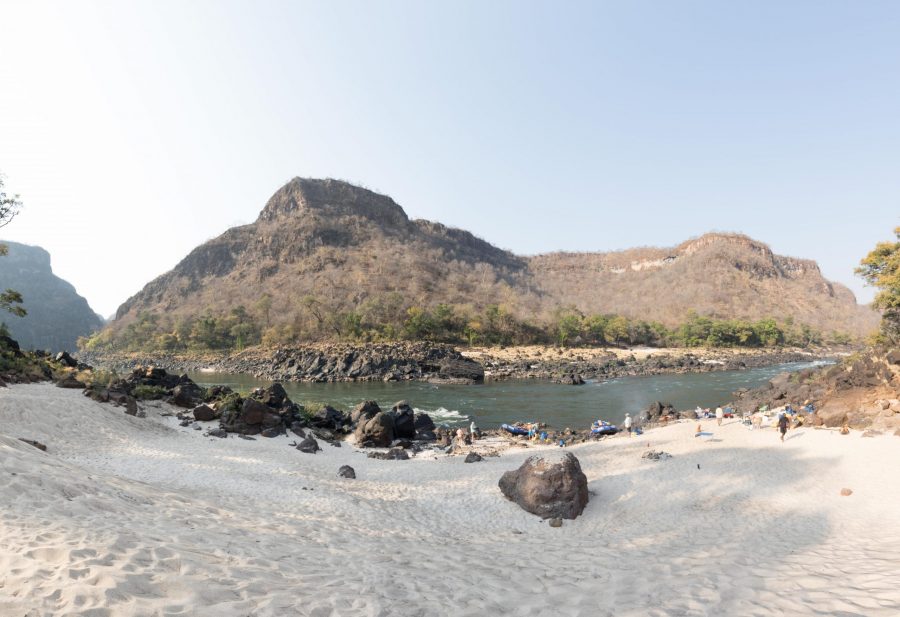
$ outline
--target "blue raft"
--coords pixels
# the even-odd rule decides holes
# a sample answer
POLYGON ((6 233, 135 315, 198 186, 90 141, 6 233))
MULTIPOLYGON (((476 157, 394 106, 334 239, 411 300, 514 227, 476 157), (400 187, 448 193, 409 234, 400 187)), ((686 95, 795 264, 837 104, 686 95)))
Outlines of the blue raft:
POLYGON ((599 423, 594 422, 591 428, 591 434, 595 436, 614 435, 620 431, 617 426, 604 422, 599 423))
POLYGON ((514 435, 529 435, 529 430, 524 428, 504 423, 500 428, 514 435))

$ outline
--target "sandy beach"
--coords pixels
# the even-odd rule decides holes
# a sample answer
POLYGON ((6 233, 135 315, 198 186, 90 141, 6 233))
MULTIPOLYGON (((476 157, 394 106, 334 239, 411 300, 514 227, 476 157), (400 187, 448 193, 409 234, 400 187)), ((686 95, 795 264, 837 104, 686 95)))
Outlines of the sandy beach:
POLYGON ((410 461, 374 461, 348 443, 310 456, 287 446, 295 438, 217 439, 178 424, 165 405, 145 407, 147 418, 129 417, 114 405, 94 403, 79 392, 42 384, 0 388, 0 615, 5 616, 402 616, 461 615, 596 616, 790 615, 893 616, 900 614, 900 496, 900 438, 889 435, 870 438, 828 430, 797 429, 781 444, 774 430, 750 431, 734 419, 717 428, 714 420, 702 422, 712 439, 694 438, 695 420, 649 431, 639 438, 617 437, 570 448, 580 461, 593 496, 582 516, 556 529, 503 498, 496 484, 503 472, 516 467, 538 448, 512 448, 476 464, 426 450, 410 461), (650 447, 673 456, 656 462, 641 457, 650 447), (337 469, 345 464, 355 467, 357 480, 338 478, 337 469), (49 446, 45 453, 17 439, 35 439, 49 446))

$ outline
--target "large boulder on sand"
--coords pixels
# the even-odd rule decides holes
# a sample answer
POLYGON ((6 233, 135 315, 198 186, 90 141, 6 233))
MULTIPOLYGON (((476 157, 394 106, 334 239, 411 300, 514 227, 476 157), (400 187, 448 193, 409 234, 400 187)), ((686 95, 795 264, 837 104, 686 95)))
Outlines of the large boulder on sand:
POLYGON ((394 428, 394 418, 390 413, 380 412, 367 421, 360 420, 355 432, 356 444, 362 447, 389 447, 395 437, 394 428))
POLYGON ((576 457, 568 452, 551 451, 530 456, 518 469, 504 473, 499 482, 500 489, 507 498, 516 503, 525 510, 544 518, 554 518, 573 519, 581 514, 588 502, 587 480, 576 457))

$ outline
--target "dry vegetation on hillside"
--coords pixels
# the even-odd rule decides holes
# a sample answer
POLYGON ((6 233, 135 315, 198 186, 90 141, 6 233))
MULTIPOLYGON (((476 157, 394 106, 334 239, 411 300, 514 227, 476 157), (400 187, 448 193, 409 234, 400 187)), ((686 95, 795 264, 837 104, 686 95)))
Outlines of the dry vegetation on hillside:
MULTIPOLYGON (((805 324, 827 334, 862 336, 878 319, 857 305, 849 291, 824 280, 813 262, 773 256, 768 247, 743 236, 712 234, 671 249, 640 249, 607 254, 556 253, 526 259, 497 248, 467 232, 426 221, 411 220, 392 199, 339 181, 295 179, 274 194, 254 224, 232 229, 194 250, 170 272, 156 279, 120 307, 115 321, 89 344, 95 347, 206 345, 283 344, 327 338, 356 339, 418 337, 487 342, 612 340, 599 325, 603 314, 618 314, 632 321, 616 324, 616 341, 654 342, 687 319, 690 311, 720 319, 761 320, 773 316, 791 326, 805 324)), ((732 330, 750 326, 736 323, 732 330)))

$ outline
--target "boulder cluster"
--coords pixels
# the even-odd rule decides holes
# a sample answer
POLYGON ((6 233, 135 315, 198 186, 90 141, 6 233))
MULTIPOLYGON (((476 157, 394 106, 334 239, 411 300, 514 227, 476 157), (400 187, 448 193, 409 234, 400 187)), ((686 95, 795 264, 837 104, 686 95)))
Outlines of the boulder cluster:
MULTIPOLYGON (((387 453, 377 452, 376 457, 394 459, 409 458, 406 450, 415 449, 422 442, 432 442, 438 439, 437 428, 428 414, 416 412, 408 402, 401 400, 385 411, 374 401, 363 401, 349 413, 325 405, 318 409, 307 409, 291 400, 280 383, 257 389, 245 397, 226 386, 201 387, 185 375, 178 376, 156 367, 138 367, 126 378, 115 381, 107 386, 86 388, 83 393, 100 402, 111 402, 125 406, 126 414, 143 415, 136 401, 147 398, 161 399, 185 410, 177 415, 183 426, 200 426, 195 423, 218 422, 218 427, 207 430, 209 436, 226 437, 230 432, 246 437, 258 435, 265 437, 293 434, 301 439, 292 445, 302 452, 315 453, 321 449, 317 439, 339 446, 344 435, 355 434, 357 445, 366 448, 392 448, 387 453)), ((77 387, 85 388, 80 382, 77 387)))

